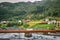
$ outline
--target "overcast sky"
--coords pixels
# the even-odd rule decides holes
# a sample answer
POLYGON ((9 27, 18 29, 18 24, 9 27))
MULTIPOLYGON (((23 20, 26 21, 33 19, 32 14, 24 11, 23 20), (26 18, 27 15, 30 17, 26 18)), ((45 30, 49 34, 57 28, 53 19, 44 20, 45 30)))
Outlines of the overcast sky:
POLYGON ((30 2, 38 1, 42 1, 40 0, 0 0, 0 2, 13 2, 13 3, 18 2, 22 2, 25 1, 23 2, 32 1, 30 2))

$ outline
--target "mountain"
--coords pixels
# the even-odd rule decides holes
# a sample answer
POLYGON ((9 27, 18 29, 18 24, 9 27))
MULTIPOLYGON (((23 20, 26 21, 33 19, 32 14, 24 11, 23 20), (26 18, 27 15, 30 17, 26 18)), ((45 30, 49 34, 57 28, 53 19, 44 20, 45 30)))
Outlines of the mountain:
POLYGON ((60 1, 58 0, 52 0, 54 1, 50 0, 49 1, 47 0, 43 1, 45 0, 41 1, 31 2, 20 2, 16 3, 4 2, 0 3, 0 21, 5 20, 16 20, 27 19, 34 20, 38 19, 36 20, 41 19, 48 16, 53 16, 60 17, 59 12, 60 14, 60 8, 59 4, 60 6, 60 1), (57 6, 56 7, 56 5, 57 5, 57 6))

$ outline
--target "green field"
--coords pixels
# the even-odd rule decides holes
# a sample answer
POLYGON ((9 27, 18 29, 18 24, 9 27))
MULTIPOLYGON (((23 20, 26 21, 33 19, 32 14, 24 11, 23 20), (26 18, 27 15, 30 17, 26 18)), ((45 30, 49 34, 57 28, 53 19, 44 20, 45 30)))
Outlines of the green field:
POLYGON ((54 28, 54 24, 37 24, 33 26, 30 28, 42 29, 53 29, 54 28))

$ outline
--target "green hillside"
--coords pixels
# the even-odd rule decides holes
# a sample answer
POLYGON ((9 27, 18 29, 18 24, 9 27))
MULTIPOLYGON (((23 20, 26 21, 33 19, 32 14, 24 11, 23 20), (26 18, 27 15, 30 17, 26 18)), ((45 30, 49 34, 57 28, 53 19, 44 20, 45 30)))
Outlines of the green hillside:
POLYGON ((60 5, 59 7, 60 3, 60 0, 45 0, 41 1, 37 1, 32 3, 33 2, 22 2, 14 3, 4 2, 0 3, 0 21, 5 20, 20 20, 24 19, 37 20, 35 19, 39 20, 49 16, 52 17, 60 17, 60 5))

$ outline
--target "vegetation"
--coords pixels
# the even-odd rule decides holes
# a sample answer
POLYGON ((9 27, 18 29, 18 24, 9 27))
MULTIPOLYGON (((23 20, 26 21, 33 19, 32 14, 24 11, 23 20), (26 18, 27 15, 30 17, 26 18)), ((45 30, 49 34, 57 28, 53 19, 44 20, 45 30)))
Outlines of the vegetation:
POLYGON ((28 26, 34 28, 42 28, 40 27, 45 28, 51 29, 55 26, 52 24, 48 25, 50 24, 38 24, 38 23, 43 21, 38 21, 44 19, 48 17, 50 21, 51 20, 55 19, 60 21, 60 17, 59 19, 60 15, 60 0, 41 0, 43 1, 30 2, 20 2, 16 3, 4 2, 0 3, 0 22, 3 21, 10 21, 10 23, 6 24, 0 24, 1 29, 2 28, 11 27, 17 26, 21 28, 21 27, 26 28, 28 28, 28 26), (23 22, 23 20, 31 20, 31 21, 27 23, 23 22), (22 22, 20 23, 18 23, 18 20, 22 20, 22 22), (49 18, 50 17, 52 18, 49 18), (36 20, 37 20, 37 21, 36 22, 36 20))
POLYGON ((33 2, 22 2, 14 3, 4 2, 0 3, 0 21, 5 20, 14 20, 27 19, 34 20, 39 19, 37 20, 42 19, 49 16, 54 17, 60 17, 60 5, 59 7, 60 3, 60 0, 44 0, 42 1, 38 1, 31 3, 33 2))
POLYGON ((33 26, 32 27, 32 28, 44 30, 44 29, 47 30, 45 29, 50 30, 48 29, 52 30, 54 28, 54 24, 37 24, 33 26))

